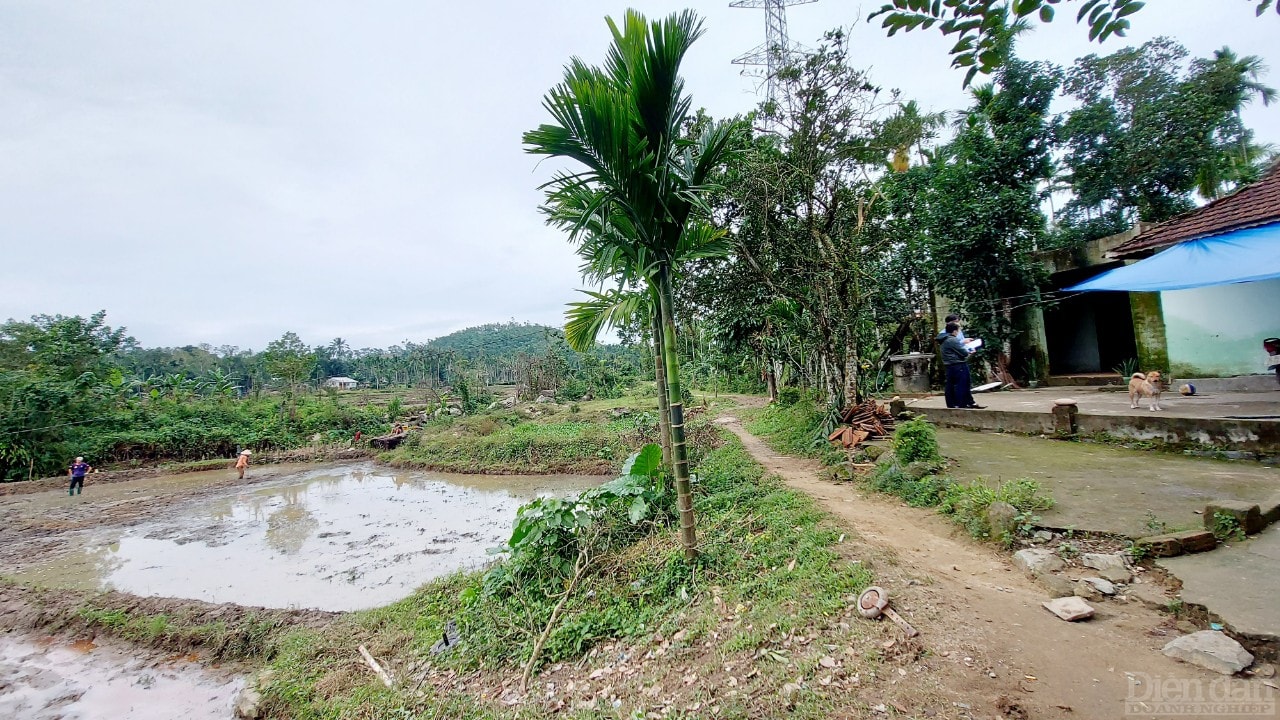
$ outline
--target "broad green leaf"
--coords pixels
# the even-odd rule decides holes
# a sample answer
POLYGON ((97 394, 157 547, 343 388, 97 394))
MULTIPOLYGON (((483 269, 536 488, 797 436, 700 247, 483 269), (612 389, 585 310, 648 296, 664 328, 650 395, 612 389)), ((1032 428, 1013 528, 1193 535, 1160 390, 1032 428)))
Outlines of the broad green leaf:
POLYGON ((658 444, 650 443, 628 458, 622 469, 623 475, 636 475, 651 476, 662 464, 662 450, 658 444))

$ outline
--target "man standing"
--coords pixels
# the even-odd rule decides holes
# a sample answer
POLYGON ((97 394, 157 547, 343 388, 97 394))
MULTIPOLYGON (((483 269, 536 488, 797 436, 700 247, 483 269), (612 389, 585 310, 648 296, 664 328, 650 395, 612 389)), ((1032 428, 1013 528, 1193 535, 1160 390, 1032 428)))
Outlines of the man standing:
POLYGON ((243 479, 249 463, 249 458, 251 454, 251 450, 245 449, 239 455, 235 467, 239 471, 238 479, 243 479))
POLYGON ((984 406, 977 405, 970 390, 970 370, 968 364, 970 352, 959 336, 961 327, 955 322, 947 322, 941 350, 946 373, 945 378, 945 395, 947 408, 983 409, 984 406))
POLYGON ((68 470, 70 481, 69 496, 73 496, 82 493, 85 477, 87 473, 92 471, 92 467, 84 462, 84 458, 78 456, 68 470))

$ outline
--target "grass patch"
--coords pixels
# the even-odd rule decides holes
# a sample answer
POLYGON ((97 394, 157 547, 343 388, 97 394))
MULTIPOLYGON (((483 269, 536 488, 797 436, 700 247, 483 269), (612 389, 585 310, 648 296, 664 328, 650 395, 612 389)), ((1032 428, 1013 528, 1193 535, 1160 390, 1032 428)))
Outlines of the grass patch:
MULTIPOLYGON (((970 483, 961 483, 946 475, 946 460, 941 454, 934 426, 921 416, 897 425, 892 442, 893 451, 879 457, 876 467, 864 476, 866 484, 874 490, 899 497, 914 507, 936 507, 978 540, 996 540, 1010 546, 1017 534, 1029 534, 1039 520, 1037 513, 1052 508, 1053 501, 1034 480, 1023 478, 992 485, 980 478, 970 483), (1004 502, 1014 507, 1016 514, 1016 534, 993 531, 987 520, 987 511, 994 502, 1004 502)), ((754 414, 747 426, 750 431, 764 437, 770 446, 781 452, 819 458, 831 466, 844 460, 840 453, 825 447, 815 447, 813 441, 822 421, 822 412, 809 403, 801 402, 793 405, 770 406, 754 414)))
POLYGON ((742 413, 746 428, 752 433, 767 439, 770 445, 777 451, 800 457, 819 459, 830 465, 844 460, 843 454, 831 446, 821 434, 824 412, 812 402, 802 398, 792 404, 771 404, 759 410, 749 410, 742 413))
MULTIPOLYGON (((596 562, 570 598, 542 653, 548 665, 577 660, 610 642, 644 645, 665 637, 668 643, 692 650, 709 641, 720 647, 706 672, 716 671, 726 652, 749 655, 791 633, 833 626, 832 619, 846 611, 846 597, 869 585, 872 576, 861 565, 844 561, 834 548, 839 534, 810 497, 788 489, 777 477, 767 476, 735 439, 729 438, 696 465, 695 506, 702 555, 692 566, 685 561, 671 525, 650 525, 645 533, 614 546, 596 562)), ((269 716, 301 718, 381 717, 535 717, 551 711, 530 706, 515 709, 477 699, 485 694, 466 683, 459 693, 451 678, 468 678, 483 688, 517 676, 557 601, 556 589, 534 586, 507 593, 486 588, 486 573, 459 573, 428 584, 404 600, 383 608, 352 614, 322 631, 299 631, 282 643, 264 692, 269 716), (426 696, 383 688, 351 657, 360 643, 404 676, 416 673, 451 619, 464 640, 453 653, 434 659, 426 696)), ((780 702, 775 688, 766 694, 766 702, 780 702)), ((758 682, 774 681, 773 673, 761 673, 758 682)))
MULTIPOLYGON (((658 417, 656 412, 634 410, 617 400, 584 402, 577 413, 561 407, 553 416, 527 419, 517 411, 499 411, 475 416, 435 419, 394 451, 380 455, 379 460, 398 467, 413 467, 465 473, 536 474, 608 474, 616 471, 623 460, 638 447, 658 440, 658 417), (624 416, 614 418, 611 411, 619 407, 626 408, 624 416)), ((705 417, 695 417, 686 423, 686 434, 691 460, 695 461, 719 443, 719 436, 705 417)))
POLYGON ((26 586, 4 577, 0 582, 0 603, 15 610, 10 615, 11 628, 73 634, 102 634, 120 638, 151 648, 176 652, 200 651, 213 660, 223 661, 272 658, 279 641, 303 623, 319 625, 332 621, 333 614, 313 611, 264 610, 163 598, 144 598, 112 591, 99 593, 26 586))

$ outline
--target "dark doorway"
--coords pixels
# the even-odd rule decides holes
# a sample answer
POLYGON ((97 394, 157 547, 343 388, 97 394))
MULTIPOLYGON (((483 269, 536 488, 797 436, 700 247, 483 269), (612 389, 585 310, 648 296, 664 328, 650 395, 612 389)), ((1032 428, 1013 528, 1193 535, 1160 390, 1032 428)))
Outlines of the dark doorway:
POLYGON ((1046 312, 1045 319, 1051 375, 1108 373, 1125 361, 1138 356, 1128 292, 1086 292, 1066 298, 1046 312))

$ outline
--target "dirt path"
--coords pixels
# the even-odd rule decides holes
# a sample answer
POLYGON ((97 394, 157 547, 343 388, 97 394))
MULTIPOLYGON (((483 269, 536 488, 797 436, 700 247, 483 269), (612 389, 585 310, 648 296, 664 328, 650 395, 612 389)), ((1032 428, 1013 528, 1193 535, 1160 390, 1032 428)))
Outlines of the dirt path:
MULTIPOLYGON (((977 718, 994 710, 1006 717, 1047 718, 1085 718, 1160 717, 1144 713, 1126 714, 1126 698, 1135 679, 1147 684, 1149 677, 1212 681, 1222 677, 1170 660, 1158 652, 1176 634, 1168 617, 1137 601, 1092 603, 1098 611, 1093 620, 1081 623, 1062 622, 1040 606, 1048 596, 1013 567, 1008 557, 957 534, 952 525, 936 514, 863 492, 854 486, 825 481, 820 463, 780 455, 730 417, 720 421, 740 438, 752 455, 771 472, 818 500, 824 508, 849 524, 880 555, 889 555, 894 572, 876 574, 895 597, 895 606, 910 616, 930 650, 945 664, 946 684, 962 696, 983 695, 991 699, 989 708, 973 708, 977 718)), ((760 406, 764 399, 743 397, 744 404, 760 406)), ((1133 694, 1141 698, 1148 685, 1136 685, 1133 694)))

